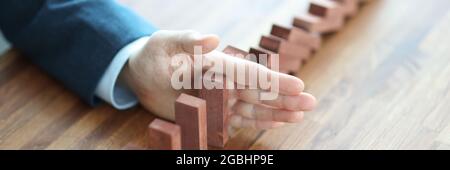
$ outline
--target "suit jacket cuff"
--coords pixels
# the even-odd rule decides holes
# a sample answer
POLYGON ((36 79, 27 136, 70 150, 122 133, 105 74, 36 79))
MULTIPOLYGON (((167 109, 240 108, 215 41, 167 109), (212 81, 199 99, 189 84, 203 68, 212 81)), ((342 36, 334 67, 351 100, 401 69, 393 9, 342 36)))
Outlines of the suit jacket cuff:
POLYGON ((137 105, 138 101, 135 95, 126 84, 118 80, 121 71, 127 62, 130 57, 136 54, 143 49, 149 38, 147 35, 134 41, 127 45, 118 52, 102 77, 95 91, 95 95, 111 105, 115 108, 121 110, 130 108, 137 105))

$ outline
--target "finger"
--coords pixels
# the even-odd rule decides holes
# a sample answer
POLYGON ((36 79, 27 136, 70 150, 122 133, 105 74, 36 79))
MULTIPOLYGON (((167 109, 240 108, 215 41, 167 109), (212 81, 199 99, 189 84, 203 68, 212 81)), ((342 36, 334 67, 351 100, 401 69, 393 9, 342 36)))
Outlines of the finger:
POLYGON ((260 121, 246 118, 242 116, 234 114, 230 118, 230 126, 234 127, 235 128, 245 128, 264 129, 268 129, 277 128, 282 126, 286 124, 282 122, 264 121, 260 121))
POLYGON ((238 101, 234 106, 232 109, 233 113, 236 114, 240 115, 248 119, 253 119, 266 122, 271 121, 281 122, 292 123, 297 123, 303 120, 304 113, 301 111, 291 111, 280 109, 268 107, 267 106, 251 104, 243 101, 238 101))
MULTIPOLYGON (((219 43, 219 39, 216 35, 208 34, 201 34, 195 31, 188 30, 186 31, 176 31, 163 30, 153 33, 151 40, 159 43, 164 45, 164 47, 170 49, 172 55, 180 53, 186 53, 194 55, 195 51, 195 46, 202 47, 201 54, 205 54, 210 52, 217 48, 219 43)), ((152 45, 151 43, 148 45, 152 45)))
POLYGON ((316 105, 316 101, 315 97, 310 94, 306 93, 301 93, 297 95, 291 96, 281 95, 280 93, 276 99, 272 100, 261 100, 260 95, 265 91, 261 90, 243 89, 244 90, 237 89, 236 92, 237 98, 243 101, 254 104, 262 104, 274 107, 281 109, 284 109, 294 111, 309 111, 313 109, 316 105))
MULTIPOLYGON (((224 67, 217 68, 217 69, 213 71, 226 75, 228 79, 229 76, 233 77, 233 81, 239 85, 248 86, 254 85, 255 82, 251 81, 254 77, 263 78, 259 75, 263 75, 267 76, 268 81, 278 81, 278 86, 276 87, 271 86, 264 90, 269 90, 273 92, 278 92, 284 95, 297 95, 303 91, 304 87, 303 81, 296 77, 282 73, 271 70, 264 66, 257 63, 253 62, 240 58, 231 56, 218 51, 214 51, 205 55, 205 59, 212 65, 216 65, 213 63, 217 63, 221 62, 223 64, 217 64, 224 67), (230 73, 226 74, 228 69, 233 71, 233 75, 229 75, 230 73), (256 72, 249 70, 257 70, 256 72), (237 76, 245 78, 241 79, 237 76)), ((259 81, 256 82, 257 87, 262 87, 259 81)))
POLYGON ((174 37, 173 41, 174 40, 184 52, 194 55, 196 51, 195 52, 195 47, 201 47, 202 49, 200 54, 205 54, 210 52, 217 48, 219 44, 219 40, 218 36, 210 34, 201 34, 197 32, 193 31, 184 31, 177 33, 174 37))

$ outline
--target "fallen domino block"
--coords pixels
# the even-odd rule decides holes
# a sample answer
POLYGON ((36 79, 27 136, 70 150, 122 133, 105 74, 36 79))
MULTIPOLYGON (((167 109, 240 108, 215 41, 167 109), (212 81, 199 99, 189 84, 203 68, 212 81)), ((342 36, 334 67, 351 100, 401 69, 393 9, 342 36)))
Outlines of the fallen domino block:
POLYGON ((345 21, 345 17, 341 16, 335 16, 337 17, 327 18, 324 20, 323 20, 326 24, 324 25, 326 25, 324 33, 333 33, 339 31, 343 26, 344 28, 345 21))
POLYGON ((189 95, 182 93, 177 99, 175 105, 175 122, 180 126, 181 130, 181 148, 185 150, 207 150, 207 125, 206 104, 205 100, 189 95))
POLYGON ((321 37, 319 34, 315 33, 311 33, 299 28, 294 27, 290 28, 275 24, 272 27, 271 31, 271 35, 273 35, 281 38, 289 42, 309 47, 313 50, 316 51, 321 47, 321 37))
POLYGON ((307 30, 308 32, 327 33, 335 32, 339 30, 344 25, 344 21, 345 17, 344 17, 342 9, 338 3, 332 1, 324 0, 318 1, 320 0, 316 0, 311 2, 309 9, 309 13, 296 16, 293 22, 293 26, 307 30))
POLYGON ((342 27, 344 23, 344 19, 337 19, 331 18, 327 19, 316 16, 308 13, 309 14, 303 14, 295 16, 292 23, 293 26, 299 28, 303 29, 311 33, 316 33, 323 34, 332 33, 337 31, 342 27))
POLYGON ((260 63, 258 56, 251 55, 247 52, 245 51, 232 46, 228 46, 222 51, 225 53, 236 57, 243 58, 247 60, 262 64, 262 65, 267 66, 267 64, 265 63, 260 63))
POLYGON ((276 53, 274 53, 268 50, 256 48, 250 48, 249 50, 249 54, 256 56, 256 62, 257 62, 261 64, 267 66, 265 67, 271 68, 272 66, 271 60, 272 56, 272 55, 276 53), (264 56, 265 58, 266 56, 266 63, 260 58, 264 56))
POLYGON ((343 10, 345 16, 347 17, 351 17, 357 14, 360 0, 331 0, 338 2, 341 6, 343 10))
POLYGON ((244 58, 248 56, 248 53, 243 50, 237 48, 232 46, 228 46, 222 51, 225 53, 236 57, 243 58, 244 58))
POLYGON ((180 150, 181 148, 181 137, 180 135, 181 131, 180 126, 160 119, 155 119, 149 124, 148 131, 149 138, 148 146, 150 149, 161 150, 180 150))
MULTIPOLYGON (((295 72, 297 72, 300 68, 302 63, 301 59, 283 58, 279 57, 279 72, 289 74, 295 72)), ((263 49, 255 48, 250 48, 249 53, 258 56, 264 55, 268 56, 268 61, 271 61, 272 55, 276 54, 275 53, 271 51, 263 49)), ((268 65, 273 69, 272 65, 273 64, 269 62, 268 65)))
POLYGON ((311 14, 322 18, 326 29, 326 33, 338 31, 339 29, 343 27, 345 20, 344 9, 337 2, 328 0, 315 0, 310 3, 309 12, 311 14))
MULTIPOLYGON (((268 50, 256 48, 250 48, 249 52, 246 52, 235 47, 231 46, 227 46, 223 51, 225 53, 235 56, 248 56, 252 55, 255 56, 255 60, 252 62, 256 62, 269 68, 271 68, 271 56, 275 53, 268 50), (263 60, 259 57, 263 57, 262 56, 268 57, 264 60, 263 60)), ((300 64, 300 62, 291 62, 290 65, 297 64, 293 67, 295 68, 298 68, 300 64)), ((284 70, 283 74, 284 73, 287 73, 291 71, 284 70)), ((281 66, 279 67, 286 68, 282 66, 281 66)), ((284 64, 282 65, 287 65, 285 64, 284 64)), ((292 65, 291 68, 293 68, 292 65)))
MULTIPOLYGON (((265 55, 267 56, 266 60, 264 60, 260 59, 261 55, 260 57, 257 53, 249 53, 239 49, 235 47, 229 46, 228 46, 222 51, 225 53, 230 54, 228 55, 239 56, 246 56, 246 58, 245 59, 258 63, 269 68, 271 67, 270 64, 270 55, 265 55)), ((251 48, 250 50, 251 52, 253 48, 251 48)))
POLYGON ((303 29, 311 33, 322 33, 326 32, 327 28, 326 29, 327 25, 321 20, 324 20, 320 18, 320 17, 309 14, 302 14, 294 17, 292 25, 295 27, 303 29))
POLYGON ((337 16, 342 18, 344 14, 344 11, 342 7, 337 2, 328 0, 314 0, 310 2, 309 10, 308 8, 309 13, 323 18, 330 18, 335 17, 337 16))
POLYGON ((312 50, 304 46, 291 43, 287 42, 287 41, 277 37, 273 36, 263 36, 262 35, 259 46, 263 48, 279 54, 280 58, 287 59, 299 59, 304 60, 310 57, 312 52, 312 50))

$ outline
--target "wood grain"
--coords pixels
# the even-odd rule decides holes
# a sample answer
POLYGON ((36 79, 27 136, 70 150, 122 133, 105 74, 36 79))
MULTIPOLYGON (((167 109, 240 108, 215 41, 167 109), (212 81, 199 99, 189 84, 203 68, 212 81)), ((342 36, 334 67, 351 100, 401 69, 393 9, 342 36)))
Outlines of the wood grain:
MULTIPOLYGON (((423 149, 450 149, 450 9, 450 0, 372 0, 336 34, 325 38, 322 47, 297 75, 306 82, 306 91, 316 95, 320 103, 315 111, 307 113, 304 122, 277 129, 264 131, 248 129, 240 130, 228 143, 225 149, 423 149)), ((147 125, 154 117, 139 107, 126 111, 117 111, 106 105, 92 108, 83 103, 77 97, 24 58, 22 54, 13 49, 0 58, 0 149, 119 149, 131 142, 139 146, 145 146, 147 139, 147 125)), ((162 29, 192 29, 207 33, 217 33, 222 39, 221 49, 229 44, 245 50, 252 46, 256 47, 261 35, 270 33, 272 23, 291 24, 292 16, 307 11, 307 0, 229 0, 225 1, 207 0, 120 0, 162 29)))

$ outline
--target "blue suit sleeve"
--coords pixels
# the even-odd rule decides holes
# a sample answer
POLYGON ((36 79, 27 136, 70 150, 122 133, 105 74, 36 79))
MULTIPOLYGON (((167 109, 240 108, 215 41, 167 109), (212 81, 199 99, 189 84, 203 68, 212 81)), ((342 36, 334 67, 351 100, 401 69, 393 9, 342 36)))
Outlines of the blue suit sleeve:
POLYGON ((105 71, 118 51, 129 43, 141 37, 151 35, 156 29, 142 18, 113 0, 25 0, 21 1, 13 0, 1 0, 0 5, 0 28, 13 47, 19 50, 33 62, 80 96, 87 102, 93 105, 100 101, 94 96, 95 89, 105 71))

